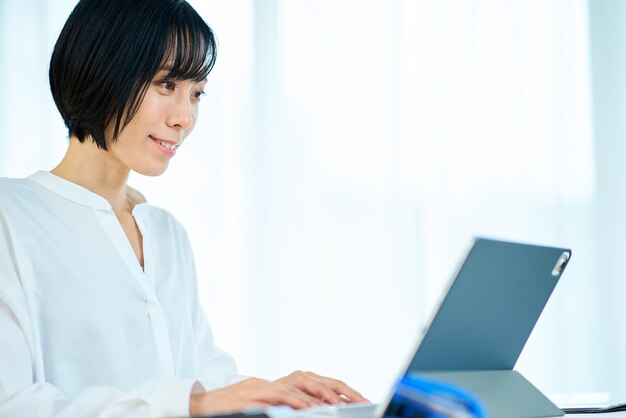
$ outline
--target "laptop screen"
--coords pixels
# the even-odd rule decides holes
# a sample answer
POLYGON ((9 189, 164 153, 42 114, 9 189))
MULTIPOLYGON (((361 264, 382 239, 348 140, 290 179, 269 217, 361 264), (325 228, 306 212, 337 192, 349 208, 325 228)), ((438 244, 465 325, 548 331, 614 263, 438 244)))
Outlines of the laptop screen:
POLYGON ((434 317, 408 367, 407 372, 434 371, 491 370, 512 370, 533 328, 556 285, 571 255, 571 250, 483 239, 477 239, 466 258, 434 317))

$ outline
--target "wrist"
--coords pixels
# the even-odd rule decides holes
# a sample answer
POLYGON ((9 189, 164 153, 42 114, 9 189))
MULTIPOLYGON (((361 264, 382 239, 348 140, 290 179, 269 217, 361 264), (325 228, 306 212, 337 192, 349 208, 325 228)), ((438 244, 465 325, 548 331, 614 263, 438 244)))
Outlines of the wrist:
POLYGON ((195 416, 203 414, 201 406, 202 402, 202 393, 200 393, 190 394, 189 411, 190 416, 195 416))

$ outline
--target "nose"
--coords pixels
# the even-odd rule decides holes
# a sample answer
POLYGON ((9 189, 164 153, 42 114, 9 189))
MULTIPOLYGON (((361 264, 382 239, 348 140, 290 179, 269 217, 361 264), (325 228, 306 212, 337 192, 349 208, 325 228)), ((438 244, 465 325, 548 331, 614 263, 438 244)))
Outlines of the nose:
POLYGON ((170 110, 167 122, 168 126, 181 129, 189 129, 193 126, 194 122, 193 105, 190 99, 179 93, 174 99, 172 106, 170 110))

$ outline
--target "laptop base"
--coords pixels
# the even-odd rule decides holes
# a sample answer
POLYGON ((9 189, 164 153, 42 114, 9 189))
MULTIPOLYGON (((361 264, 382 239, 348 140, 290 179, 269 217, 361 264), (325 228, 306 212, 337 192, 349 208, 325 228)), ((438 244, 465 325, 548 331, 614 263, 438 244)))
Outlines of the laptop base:
POLYGON ((508 418, 533 418, 563 416, 564 412, 555 405, 519 373, 513 370, 485 370, 483 371, 456 371, 434 372, 408 372, 418 375, 451 383, 466 389, 477 397, 483 404, 489 417, 508 418))

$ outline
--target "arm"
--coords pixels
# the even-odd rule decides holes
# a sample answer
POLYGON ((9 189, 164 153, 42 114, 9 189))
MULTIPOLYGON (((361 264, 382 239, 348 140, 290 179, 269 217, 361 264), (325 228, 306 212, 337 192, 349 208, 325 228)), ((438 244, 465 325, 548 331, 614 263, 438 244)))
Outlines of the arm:
MULTIPOLYGON (((191 415, 199 415, 224 413, 252 408, 265 408, 277 405, 288 405, 294 408, 305 408, 320 404, 317 400, 296 388, 286 384, 271 382, 261 379, 239 375, 234 361, 230 355, 216 347, 211 329, 198 299, 196 283, 194 279, 191 297, 196 356, 198 360, 198 377, 209 391, 203 391, 192 394, 189 400, 189 410, 191 415)), ((190 247, 186 252, 190 258, 189 262, 193 263, 190 247)))
POLYGON ((153 417, 170 415, 183 416, 188 414, 189 398, 194 389, 200 390, 199 384, 194 388, 194 381, 156 382, 149 382, 125 392, 112 387, 90 387, 71 397, 66 396, 63 392, 46 381, 44 362, 41 351, 41 345, 33 320, 33 307, 28 305, 35 299, 26 296, 29 289, 27 284, 28 266, 19 262, 11 236, 10 226, 6 221, 0 208, 0 418, 29 417, 56 418, 75 417, 153 417))
MULTIPOLYGON (((194 279, 191 289, 190 303, 193 308, 193 318, 199 376, 206 387, 216 389, 208 392, 191 395, 190 408, 192 415, 209 414, 252 408, 264 408, 279 405, 287 405, 297 409, 315 406, 323 403, 358 402, 369 402, 342 382, 309 372, 296 372, 273 382, 239 375, 232 357, 215 346, 211 329, 198 299, 195 269, 192 275, 194 279)), ((193 268, 194 262, 190 245, 185 234, 184 239, 188 260, 187 264, 193 268)))
POLYGON ((230 354, 222 350, 216 345, 211 327, 199 299, 195 262, 190 241, 184 228, 176 221, 178 239, 176 244, 182 249, 180 253, 184 259, 182 273, 186 278, 186 285, 179 288, 186 291, 193 332, 195 358, 197 362, 197 377, 207 390, 217 388, 244 380, 247 376, 238 375, 236 363, 230 354))
POLYGON ((238 382, 244 380, 247 376, 239 375, 237 369, 235 362, 231 355, 218 348, 215 344, 212 331, 198 300, 196 299, 193 309, 193 322, 196 345, 195 349, 198 362, 198 377, 207 390, 238 382))
POLYGON ((253 408, 263 408, 279 405, 288 405, 294 408, 303 408, 318 405, 319 401, 295 387, 290 385, 239 375, 233 358, 215 345, 212 331, 199 300, 194 261, 191 247, 186 233, 183 228, 179 225, 180 237, 179 245, 184 248, 185 260, 188 276, 191 281, 188 290, 189 303, 192 319, 196 353, 198 378, 209 391, 193 394, 190 398, 190 413, 194 415, 215 414, 253 408))
MULTIPOLYGON (((184 416, 188 414, 189 397, 193 390, 194 381, 156 382, 148 382, 127 392, 111 387, 88 387, 72 399, 68 398, 59 390, 50 384, 39 380, 32 360, 33 344, 29 344, 25 331, 29 327, 20 325, 20 319, 25 317, 25 309, 5 292, 0 297, 0 382, 0 417, 51 417, 156 417, 170 415, 184 416)), ((200 390, 198 385, 195 390, 200 390)))

